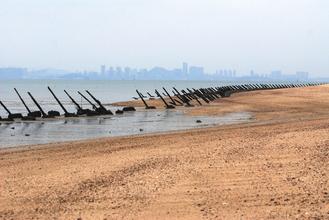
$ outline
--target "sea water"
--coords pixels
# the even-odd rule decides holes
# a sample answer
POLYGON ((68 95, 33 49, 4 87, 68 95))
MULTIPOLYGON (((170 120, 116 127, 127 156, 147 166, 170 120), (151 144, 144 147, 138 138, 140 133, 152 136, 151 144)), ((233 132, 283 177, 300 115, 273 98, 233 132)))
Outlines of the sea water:
MULTIPOLYGON (((13 122, 0 122, 0 148, 13 147, 25 145, 30 145, 69 141, 103 137, 110 137, 172 131, 212 126, 245 122, 249 121, 252 117, 248 112, 233 113, 218 117, 198 116, 199 117, 185 115, 182 108, 169 110, 163 109, 147 110, 138 107, 136 112, 126 112, 122 115, 69 118, 43 119, 32 122, 17 121, 13 122), (202 123, 197 123, 198 119, 202 123)), ((79 80, 74 81, 54 80, 17 80, 13 81, 0 81, 0 100, 4 102, 13 113, 21 113, 25 114, 28 113, 12 88, 17 88, 31 110, 37 110, 35 105, 27 94, 29 90, 45 111, 52 110, 57 110, 63 113, 56 101, 47 89, 49 85, 68 110, 75 113, 75 107, 62 90, 66 89, 84 108, 91 108, 91 106, 78 95, 77 91, 83 92, 87 89, 106 105, 115 102, 132 100, 132 97, 137 95, 135 90, 137 89, 145 95, 149 92, 154 95, 154 89, 161 90, 162 87, 166 87, 170 92, 174 85, 177 89, 196 88, 227 85, 229 83, 224 83, 216 81, 101 81, 79 80)), ((6 117, 7 113, 2 108, 0 112, 2 117, 6 117)), ((118 108, 113 106, 106 106, 114 112, 118 108)))

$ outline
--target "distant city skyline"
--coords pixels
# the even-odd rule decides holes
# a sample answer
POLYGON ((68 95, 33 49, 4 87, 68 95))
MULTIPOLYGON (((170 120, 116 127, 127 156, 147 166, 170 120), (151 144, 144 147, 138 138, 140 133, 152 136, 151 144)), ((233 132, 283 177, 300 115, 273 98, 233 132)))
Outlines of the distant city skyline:
MULTIPOLYGON (((260 72, 252 70, 246 73, 240 73, 233 69, 226 69, 220 68, 213 72, 206 72, 203 66, 190 65, 186 62, 182 62, 181 67, 170 69, 158 66, 149 69, 145 68, 132 68, 127 66, 123 67, 117 66, 108 66, 104 64, 100 65, 99 70, 89 71, 86 70, 82 71, 70 71, 55 69, 49 69, 32 70, 25 68, 0 68, 0 79, 64 79, 77 80, 81 79, 98 80, 220 80, 253 80, 260 81, 264 80, 285 81, 304 81, 320 79, 314 76, 313 76, 306 71, 297 71, 293 73, 287 73, 280 70, 273 70, 268 73, 260 72)), ((329 79, 329 77, 322 79, 329 79)))
POLYGON ((30 69, 60 68, 70 71, 93 70, 98 69, 100 64, 114 64, 111 66, 127 66, 150 69, 154 66, 163 66, 171 70, 181 65, 177 61, 185 60, 198 66, 205 66, 205 72, 215 72, 218 67, 230 69, 245 73, 252 69, 268 74, 274 69, 281 69, 285 72, 306 71, 318 76, 327 76, 329 72, 329 0, 224 0, 220 1, 210 0, 170 0, 164 1, 142 0, 127 0, 123 1, 111 0, 58 0, 54 1, 34 0, 2 0, 0 10, 0 66, 7 67, 23 66, 30 69))
MULTIPOLYGON (((70 72, 77 73, 90 72, 96 73, 101 73, 103 72, 99 69, 103 67, 106 68, 113 68, 115 69, 120 68, 122 69, 129 68, 133 70, 149 70, 155 68, 161 68, 169 70, 174 70, 180 67, 176 66, 178 65, 172 67, 156 65, 147 67, 143 66, 134 67, 127 65, 120 65, 102 64, 92 68, 64 68, 53 66, 46 66, 41 68, 35 67, 22 66, 6 65, 0 65, 0 69, 23 69, 27 70, 31 72, 48 71, 54 71, 60 74, 65 74, 70 72)), ((232 67, 225 67, 213 68, 213 70, 209 70, 210 68, 205 67, 201 65, 192 65, 190 66, 188 62, 183 62, 182 65, 187 64, 188 66, 188 72, 191 66, 193 71, 197 68, 201 68, 204 73, 208 75, 219 74, 220 72, 229 71, 235 72, 236 76, 242 76, 251 74, 251 72, 255 72, 260 73, 269 74, 273 71, 280 71, 285 73, 292 74, 299 72, 308 72, 310 77, 329 77, 329 72, 321 73, 307 71, 304 69, 295 69, 291 71, 282 68, 276 67, 267 71, 262 71, 255 68, 250 68, 245 71, 239 71, 238 68, 232 67)), ((184 71, 184 67, 183 65, 182 71, 184 71)))

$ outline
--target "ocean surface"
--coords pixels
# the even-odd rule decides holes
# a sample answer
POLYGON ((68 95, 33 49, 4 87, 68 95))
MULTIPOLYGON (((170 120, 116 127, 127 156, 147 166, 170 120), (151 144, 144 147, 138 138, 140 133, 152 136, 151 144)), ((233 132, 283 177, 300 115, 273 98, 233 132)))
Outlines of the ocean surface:
MULTIPOLYGON (((50 143, 66 141, 79 140, 102 137, 109 137, 142 134, 171 131, 238 123, 251 121, 252 115, 247 112, 242 112, 230 114, 219 117, 213 117, 203 116, 195 117, 184 114, 182 110, 174 109, 167 110, 163 109, 147 110, 138 107, 136 112, 127 112, 123 115, 103 116, 71 118, 41 119, 31 122, 22 121, 8 122, 0 122, 0 148, 50 143), (196 122, 201 119, 201 123, 196 122)), ((50 110, 55 110, 63 112, 47 88, 49 85, 70 113, 76 111, 75 107, 68 98, 63 91, 65 89, 75 98, 77 102, 85 108, 91 108, 91 106, 78 95, 77 91, 83 92, 87 89, 104 104, 110 104, 114 102, 132 100, 132 97, 137 95, 135 90, 137 89, 145 95, 147 91, 154 95, 154 89, 159 89, 159 92, 163 86, 170 92, 173 86, 178 89, 207 87, 214 86, 221 86, 234 83, 224 83, 216 81, 90 81, 78 80, 74 81, 54 80, 16 80, 14 81, 0 81, 0 99, 9 109, 13 113, 20 113, 27 114, 26 110, 16 94, 14 88, 18 90, 25 101, 32 111, 38 109, 27 94, 27 92, 31 92, 35 98, 46 112, 50 110)), ((8 117, 6 112, 1 106, 0 115, 3 117, 8 117)), ((106 107, 114 112, 118 107, 107 105, 106 107)))

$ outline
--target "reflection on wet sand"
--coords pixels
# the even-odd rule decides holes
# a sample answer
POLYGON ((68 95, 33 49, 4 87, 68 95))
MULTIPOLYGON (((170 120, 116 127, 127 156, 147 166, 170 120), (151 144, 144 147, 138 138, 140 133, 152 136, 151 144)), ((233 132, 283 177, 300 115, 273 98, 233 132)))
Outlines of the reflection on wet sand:
POLYGON ((182 111, 172 110, 159 111, 155 110, 144 111, 130 112, 123 116, 90 117, 80 118, 67 118, 60 120, 49 120, 29 122, 17 122, 9 124, 0 124, 0 148, 49 143, 56 142, 78 140, 102 137, 108 137, 140 134, 188 129, 218 125, 246 122, 250 120, 251 114, 244 112, 228 114, 220 117, 214 117, 200 116, 196 117, 185 115, 182 111), (203 123, 196 123, 197 119, 203 123))

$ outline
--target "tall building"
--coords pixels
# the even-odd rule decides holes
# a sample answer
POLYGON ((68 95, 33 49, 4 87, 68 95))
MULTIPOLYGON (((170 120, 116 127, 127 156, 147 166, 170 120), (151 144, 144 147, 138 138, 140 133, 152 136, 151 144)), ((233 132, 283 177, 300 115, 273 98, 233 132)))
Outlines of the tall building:
POLYGON ((230 79, 233 75, 233 74, 232 70, 229 70, 228 73, 228 77, 230 77, 230 79))
POLYGON ((282 76, 282 71, 278 70, 279 71, 272 71, 270 77, 274 79, 280 79, 282 76))
POLYGON ((100 72, 101 75, 105 75, 106 71, 106 66, 105 65, 101 65, 100 72))
POLYGON ((309 73, 307 72, 299 71, 297 72, 296 73, 296 78, 299 80, 308 80, 309 73))
POLYGON ((183 61, 182 70, 183 74, 188 74, 189 73, 188 70, 188 63, 184 62, 183 61))
POLYGON ((126 79, 129 79, 131 72, 131 71, 130 67, 125 67, 124 69, 124 73, 122 77, 126 79))
POLYGON ((123 72, 121 67, 119 66, 117 66, 116 69, 116 73, 118 74, 122 74, 122 72, 123 72))
POLYGON ((228 72, 225 68, 225 70, 223 70, 223 74, 225 78, 226 77, 228 76, 228 72))
POLYGON ((204 69, 203 67, 191 66, 189 69, 189 79, 200 79, 202 78, 204 73, 204 69))

